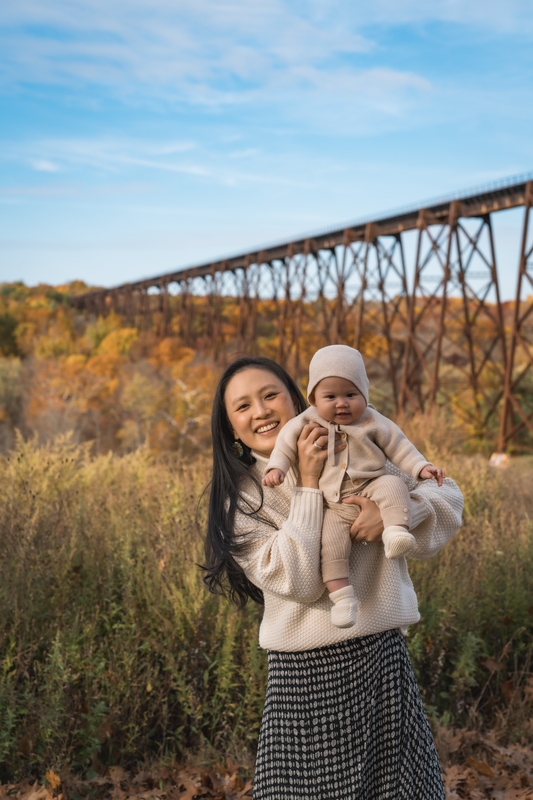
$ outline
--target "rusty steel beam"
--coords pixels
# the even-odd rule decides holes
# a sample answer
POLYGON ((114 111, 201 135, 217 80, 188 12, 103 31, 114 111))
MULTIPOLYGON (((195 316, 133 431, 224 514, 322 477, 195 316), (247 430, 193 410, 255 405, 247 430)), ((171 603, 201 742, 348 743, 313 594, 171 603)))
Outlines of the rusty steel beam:
POLYGON ((531 217, 533 205, 533 180, 526 184, 524 219, 523 224, 517 286, 513 314, 512 327, 504 386, 504 398, 498 444, 499 451, 503 452, 512 444, 518 445, 520 449, 530 450, 529 441, 533 436, 533 411, 531 400, 533 393, 531 378, 533 371, 533 228, 531 217), (522 440, 524 432, 528 435, 525 445, 522 440), (524 287, 528 293, 525 300, 523 299, 524 287))
POLYGON ((448 401, 470 422, 474 431, 481 435, 494 415, 502 398, 507 356, 503 312, 496 266, 491 214, 487 213, 478 218, 473 229, 468 231, 463 222, 464 216, 461 202, 451 204, 447 224, 440 224, 422 211, 420 215, 414 286, 410 301, 400 394, 400 407, 422 409, 448 401), (468 398, 464 396, 464 387, 468 387, 468 398), (486 300, 492 294, 494 302, 486 300))

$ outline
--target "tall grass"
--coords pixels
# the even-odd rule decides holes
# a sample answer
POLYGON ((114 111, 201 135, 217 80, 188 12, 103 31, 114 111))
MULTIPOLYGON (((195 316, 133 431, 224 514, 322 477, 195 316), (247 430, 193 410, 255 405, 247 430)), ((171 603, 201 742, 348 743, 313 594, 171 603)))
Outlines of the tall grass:
POLYGON ((0 461, 0 756, 4 777, 54 763, 59 767, 67 762, 80 771, 97 768, 102 762, 129 763, 147 756, 179 755, 206 742, 220 749, 232 747, 236 741, 250 748, 256 738, 264 683, 264 657, 257 645, 257 610, 251 606, 246 614, 235 614, 227 604, 205 592, 196 563, 201 561, 201 539, 195 524, 197 500, 206 482, 206 465, 179 467, 153 463, 143 450, 122 459, 112 455, 91 460, 83 447, 74 447, 67 438, 42 449, 20 439, 10 457, 0 461))
POLYGON ((493 471, 481 457, 450 459, 449 465, 465 493, 464 525, 437 558, 423 562, 413 562, 410 569, 420 598, 421 623, 410 631, 410 650, 422 687, 425 701, 443 715, 476 725, 489 717, 508 728, 515 738, 526 732, 533 735, 533 726, 529 720, 533 706, 525 707, 521 701, 525 693, 533 696, 532 663, 533 641, 533 494, 531 490, 533 467, 523 470, 513 467, 504 473, 493 471))
MULTIPOLYGON (((201 581, 202 537, 195 521, 197 502, 208 479, 209 462, 187 463, 155 461, 144 449, 128 456, 92 457, 65 437, 44 448, 19 439, 9 457, 0 460, 0 780, 66 764, 84 775, 113 762, 128 766, 143 760, 175 757, 203 747, 236 756, 238 749, 254 751, 266 682, 266 657, 257 644, 258 608, 251 605, 237 613, 225 601, 208 594, 201 581)), ((409 646, 426 702, 433 714, 458 723, 468 718, 480 725, 497 722, 517 737, 533 737, 531 655, 533 640, 533 499, 529 488, 533 469, 513 467, 504 473, 491 470, 481 458, 457 456, 445 448, 430 424, 415 424, 427 454, 458 480, 466 496, 465 526, 440 555, 426 562, 410 562, 420 599, 422 622, 409 631, 409 646)))
POLYGON ((419 598, 421 622, 408 631, 410 652, 427 707, 443 720, 478 726, 488 722, 504 730, 511 739, 533 738, 533 490, 533 458, 516 458, 507 470, 494 469, 481 455, 465 456, 458 451, 467 449, 463 431, 440 411, 434 415, 411 419, 403 428, 429 459, 444 466, 448 475, 458 481, 465 498, 463 525, 448 545, 433 559, 410 562, 410 570, 419 598))

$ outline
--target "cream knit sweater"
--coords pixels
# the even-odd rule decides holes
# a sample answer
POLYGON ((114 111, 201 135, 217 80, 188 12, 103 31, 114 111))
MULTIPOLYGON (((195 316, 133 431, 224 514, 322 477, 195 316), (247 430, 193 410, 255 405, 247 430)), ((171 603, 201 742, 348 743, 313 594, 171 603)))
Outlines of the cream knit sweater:
POLYGON ((348 425, 337 425, 322 418, 313 405, 286 423, 279 433, 266 469, 280 469, 285 475, 297 459, 297 443, 303 427, 309 422, 316 422, 329 429, 328 447, 331 451, 321 473, 319 486, 328 502, 339 502, 342 483, 348 477, 357 486, 384 475, 387 459, 399 469, 416 478, 425 466, 430 464, 408 439, 398 426, 371 406, 367 407, 360 418, 348 425), (334 454, 335 432, 345 433, 347 448, 339 453, 334 454))
MULTIPOLYGON (((348 629, 336 628, 330 621, 331 603, 322 581, 320 560, 323 499, 321 490, 296 487, 297 473, 292 467, 281 486, 276 488, 263 487, 264 503, 259 515, 264 521, 238 512, 235 521, 235 534, 247 547, 239 559, 247 577, 264 592, 264 613, 258 641, 263 648, 290 652, 318 648, 348 639, 396 628, 404 628, 420 620, 417 599, 408 571, 405 557, 390 560, 385 558, 383 544, 353 542, 350 560, 350 580, 359 603, 356 626, 348 629)), ((461 524, 463 498, 455 482, 448 478, 440 489, 434 481, 415 481, 387 463, 387 473, 402 475, 411 491, 412 513, 412 532, 417 544, 409 557, 426 558, 438 553, 461 524)), ((251 471, 260 482, 266 468, 267 460, 257 456, 251 471)), ((258 495, 251 482, 242 490, 245 497, 257 508, 258 495)))

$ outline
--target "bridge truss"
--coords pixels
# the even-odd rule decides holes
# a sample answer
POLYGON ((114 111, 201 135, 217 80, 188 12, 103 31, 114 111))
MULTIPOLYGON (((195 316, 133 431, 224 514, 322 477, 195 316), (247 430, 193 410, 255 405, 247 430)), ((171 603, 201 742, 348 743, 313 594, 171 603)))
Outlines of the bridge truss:
POLYGON ((364 356, 379 408, 391 415, 448 404, 470 424, 473 435, 492 440, 499 450, 533 450, 533 225, 530 218, 533 204, 533 176, 529 175, 370 221, 366 221, 210 263, 76 297, 75 306, 99 316, 114 311, 130 326, 154 329, 159 336, 177 335, 184 345, 204 352, 216 361, 225 362, 237 354, 258 353, 274 357, 298 378, 303 376, 313 350, 328 343, 345 343, 359 348, 364 356), (520 205, 524 210, 515 302, 501 301, 493 226, 494 214, 520 205))

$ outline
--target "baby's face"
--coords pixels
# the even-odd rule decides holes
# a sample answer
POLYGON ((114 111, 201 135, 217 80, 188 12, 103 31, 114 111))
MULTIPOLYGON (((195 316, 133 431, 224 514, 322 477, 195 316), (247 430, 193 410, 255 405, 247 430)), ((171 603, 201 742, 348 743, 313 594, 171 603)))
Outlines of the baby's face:
POLYGON ((325 419, 334 423, 346 425, 354 422, 362 416, 366 408, 366 401, 354 384, 346 379, 337 377, 328 377, 321 380, 315 388, 313 402, 319 414, 325 419))

